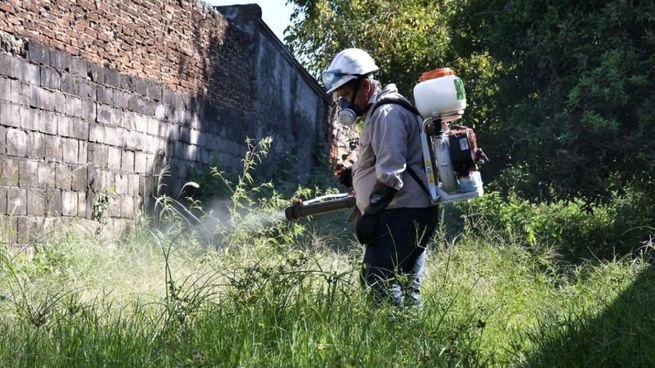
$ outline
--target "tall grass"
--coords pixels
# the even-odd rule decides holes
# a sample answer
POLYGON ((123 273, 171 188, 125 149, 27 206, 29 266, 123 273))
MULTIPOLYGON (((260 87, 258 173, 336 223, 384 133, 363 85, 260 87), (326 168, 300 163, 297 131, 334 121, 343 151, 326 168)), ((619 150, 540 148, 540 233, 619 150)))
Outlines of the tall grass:
POLYGON ((551 244, 526 237, 524 233, 472 216, 455 237, 442 230, 432 242, 423 293, 425 304, 421 310, 374 305, 357 281, 361 251, 349 230, 329 216, 289 227, 278 221, 249 221, 260 208, 273 210, 281 196, 255 183, 251 176, 241 176, 234 183, 218 175, 234 194, 225 201, 227 217, 219 217, 196 201, 185 217, 178 200, 162 196, 158 201, 157 227, 140 227, 116 242, 68 232, 34 246, 34 256, 0 247, 0 296, 0 345, 0 367, 233 367, 346 367, 631 366, 655 365, 655 317, 651 307, 655 298, 655 275, 649 263, 653 246, 645 243, 641 253, 610 260, 590 259, 569 264, 551 244), (207 234, 205 224, 212 223, 216 230, 207 234))

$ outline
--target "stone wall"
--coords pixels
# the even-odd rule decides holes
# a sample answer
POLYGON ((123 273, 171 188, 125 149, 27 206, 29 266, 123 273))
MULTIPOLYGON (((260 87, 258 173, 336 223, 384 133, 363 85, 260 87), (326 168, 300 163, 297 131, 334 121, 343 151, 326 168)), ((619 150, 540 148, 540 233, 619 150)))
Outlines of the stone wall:
POLYGON ((200 2, 179 0, 173 1, 9 1, 0 2, 0 238, 3 243, 24 243, 47 236, 47 231, 63 222, 103 223, 116 231, 128 226, 149 203, 158 187, 157 176, 165 167, 169 167, 165 190, 176 196, 187 179, 211 166, 236 171, 241 167, 245 138, 274 137, 274 152, 265 166, 270 176, 279 167, 286 167, 306 178, 311 167, 320 161, 323 147, 330 144, 329 106, 327 97, 316 83, 289 54, 261 20, 261 12, 256 5, 220 9, 226 16, 200 2), (294 152, 290 165, 288 152, 294 152))

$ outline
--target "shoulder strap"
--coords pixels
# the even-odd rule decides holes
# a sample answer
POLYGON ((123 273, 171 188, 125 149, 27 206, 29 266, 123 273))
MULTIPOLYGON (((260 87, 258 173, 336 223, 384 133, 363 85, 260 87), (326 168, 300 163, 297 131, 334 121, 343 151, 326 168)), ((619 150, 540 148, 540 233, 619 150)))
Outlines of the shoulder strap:
MULTIPOLYGON (((390 104, 396 104, 400 105, 406 109, 410 111, 416 115, 420 115, 418 111, 407 99, 403 98, 383 98, 374 104, 373 108, 372 113, 378 108, 383 105, 390 104)), ((427 194, 428 198, 432 198, 430 192, 426 185, 422 182, 414 170, 407 164, 406 170, 410 175, 426 194, 427 194)))
POLYGON ((417 115, 419 114, 418 110, 406 99, 401 97, 395 98, 387 97, 380 100, 376 102, 372 108, 372 113, 378 108, 383 105, 390 104, 396 104, 401 106, 408 110, 417 115))

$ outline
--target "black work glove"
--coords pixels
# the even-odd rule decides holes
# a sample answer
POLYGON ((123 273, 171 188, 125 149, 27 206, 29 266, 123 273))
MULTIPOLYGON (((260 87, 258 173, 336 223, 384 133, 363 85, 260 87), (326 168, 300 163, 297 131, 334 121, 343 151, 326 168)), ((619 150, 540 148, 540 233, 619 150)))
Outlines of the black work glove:
POLYGON ((370 244, 375 238, 375 228, 378 222, 380 214, 384 211, 398 191, 397 189, 387 186, 377 181, 369 198, 370 204, 365 210, 363 215, 357 220, 356 227, 356 234, 358 241, 362 244, 370 244))
POLYGON ((335 176, 339 177, 339 182, 350 189, 353 186, 352 179, 352 168, 350 167, 346 167, 342 164, 338 164, 340 165, 337 165, 334 171, 335 176))

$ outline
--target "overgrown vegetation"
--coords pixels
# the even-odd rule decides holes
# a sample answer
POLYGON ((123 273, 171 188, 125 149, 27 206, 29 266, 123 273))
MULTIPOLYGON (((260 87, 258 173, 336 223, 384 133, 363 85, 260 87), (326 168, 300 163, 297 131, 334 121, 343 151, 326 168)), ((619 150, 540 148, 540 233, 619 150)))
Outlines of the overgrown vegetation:
MULTIPOLYGON (((336 222, 327 216, 292 227, 267 216, 263 222, 260 211, 273 211, 281 200, 270 183, 263 186, 247 175, 267 149, 264 145, 251 144, 243 175, 232 181, 215 174, 231 195, 213 210, 225 209, 221 218, 194 201, 195 209, 182 208, 180 202, 162 195, 157 201, 156 227, 142 225, 118 241, 61 232, 59 236, 33 245, 33 257, 21 250, 0 248, 0 362, 6 367, 61 366, 199 367, 220 366, 366 367, 443 366, 651 366, 655 361, 652 308, 655 297, 655 275, 650 264, 653 243, 645 243, 640 253, 610 260, 590 258, 573 262, 556 251, 568 230, 552 231, 561 219, 547 214, 547 210, 516 199, 505 202, 498 194, 448 210, 461 220, 457 234, 447 233, 445 222, 433 243, 426 277, 423 310, 373 307, 358 282, 357 271, 361 252, 348 228, 325 230, 336 222)), ((556 204, 559 213, 594 224, 603 222, 580 211, 575 205, 556 204)))

